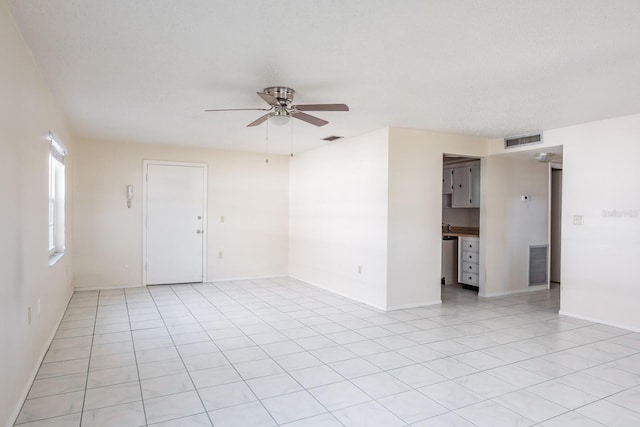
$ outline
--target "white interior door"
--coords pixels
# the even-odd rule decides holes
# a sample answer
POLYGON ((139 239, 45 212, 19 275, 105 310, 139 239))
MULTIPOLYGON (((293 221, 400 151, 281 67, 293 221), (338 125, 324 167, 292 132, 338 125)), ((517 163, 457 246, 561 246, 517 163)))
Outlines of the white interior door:
POLYGON ((146 285, 203 282, 204 278, 204 227, 205 207, 205 185, 206 171, 203 165, 187 165, 146 163, 146 285))

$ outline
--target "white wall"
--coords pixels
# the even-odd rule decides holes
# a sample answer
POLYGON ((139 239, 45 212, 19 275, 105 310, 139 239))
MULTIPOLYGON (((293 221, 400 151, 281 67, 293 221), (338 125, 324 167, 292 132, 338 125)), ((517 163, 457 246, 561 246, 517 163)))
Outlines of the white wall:
POLYGON ((204 163, 208 164, 207 272, 208 280, 283 275, 287 275, 288 251, 288 156, 271 156, 268 165, 264 160, 264 154, 222 151, 172 146, 83 140, 77 143, 74 218, 76 256, 74 282, 75 287, 101 287, 140 286, 142 282, 142 196, 143 160, 160 160, 204 163), (126 207, 125 189, 127 184, 133 185, 135 194, 131 210, 126 207), (223 259, 217 259, 218 251, 223 251, 223 259), (219 220, 224 215, 224 224, 219 220))
POLYGON ((71 191, 74 145, 61 112, 40 74, 28 48, 17 30, 4 1, 0 1, 0 121, 0 237, 0 352, 0 426, 12 424, 71 295, 71 269, 73 255, 71 226, 66 227, 66 255, 53 267, 48 266, 48 144, 46 138, 50 129, 54 131, 69 148, 66 164, 67 206, 66 216, 68 225, 73 219, 69 208, 73 203, 71 191), (28 326, 27 317, 28 307, 32 307, 32 323, 28 326), (41 313, 37 311, 37 300, 41 300, 41 313))
POLYGON ((388 177, 388 129, 383 129, 362 136, 341 140, 323 147, 296 155, 290 163, 290 229, 289 272, 293 277, 380 308, 386 308, 386 266, 388 177), (358 273, 358 266, 362 266, 362 273, 358 273))
POLYGON ((549 174, 549 165, 530 159, 517 159, 495 155, 486 158, 482 163, 481 175, 483 194, 481 209, 481 244, 480 248, 481 280, 479 295, 486 297, 529 291, 542 288, 528 286, 528 267, 529 245, 548 244, 549 174), (525 202, 521 201, 521 195, 529 195, 529 200, 525 202))
POLYGON ((544 132, 546 142, 551 145, 563 145, 562 256, 561 287, 561 313, 572 315, 640 331, 640 283, 637 265, 640 255, 640 168, 637 163, 640 158, 640 114, 544 132), (584 215, 584 225, 573 225, 573 215, 584 215), (618 216, 606 216, 604 211, 618 211, 618 216))
POLYGON ((474 137, 403 128, 391 128, 389 136, 389 202, 387 274, 388 289, 387 308, 395 308, 440 303, 441 287, 440 283, 442 239, 442 169, 444 153, 481 157, 486 155, 487 145, 486 140, 474 137))

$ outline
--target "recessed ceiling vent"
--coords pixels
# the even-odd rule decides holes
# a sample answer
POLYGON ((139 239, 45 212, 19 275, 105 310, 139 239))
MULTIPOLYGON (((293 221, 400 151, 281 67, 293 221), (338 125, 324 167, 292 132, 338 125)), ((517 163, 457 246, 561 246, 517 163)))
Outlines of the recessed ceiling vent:
POLYGON ((506 138, 504 139, 505 143, 505 149, 511 148, 542 143, 542 133, 539 134, 534 134, 524 135, 506 138))
POLYGON ((321 139, 323 140, 331 142, 335 141, 335 140, 343 138, 342 136, 338 136, 332 135, 333 136, 329 136, 321 139))

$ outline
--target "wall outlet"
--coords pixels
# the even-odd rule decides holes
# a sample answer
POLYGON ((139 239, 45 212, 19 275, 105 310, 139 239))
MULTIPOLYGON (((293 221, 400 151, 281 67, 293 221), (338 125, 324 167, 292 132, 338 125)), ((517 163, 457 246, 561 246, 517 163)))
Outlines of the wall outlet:
POLYGON ((573 225, 584 225, 584 216, 582 215, 573 215, 573 225))
POLYGON ((224 252, 220 251, 218 253, 218 259, 222 259, 223 257, 223 253, 224 252))
POLYGON ((220 216, 220 222, 223 223, 224 223, 224 216, 220 216))
POLYGON ((28 325, 30 325, 32 320, 32 310, 30 306, 29 305, 27 312, 28 321, 28 325))
POLYGON ((41 302, 40 298, 38 298, 37 303, 37 313, 40 314, 41 312, 41 302))
POLYGON ((358 274, 362 274, 362 267, 360 264, 358 267, 358 274))

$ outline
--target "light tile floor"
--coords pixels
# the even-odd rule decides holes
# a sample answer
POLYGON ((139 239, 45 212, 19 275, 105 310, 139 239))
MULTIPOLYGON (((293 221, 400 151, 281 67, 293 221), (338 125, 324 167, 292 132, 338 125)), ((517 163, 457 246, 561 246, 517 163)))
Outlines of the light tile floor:
POLYGON ((475 293, 455 287, 443 287, 443 305, 401 310, 385 313, 288 278, 277 279, 75 292, 16 423, 20 426, 217 426, 462 426, 640 426, 640 334, 558 315, 559 290, 479 301, 475 293))

